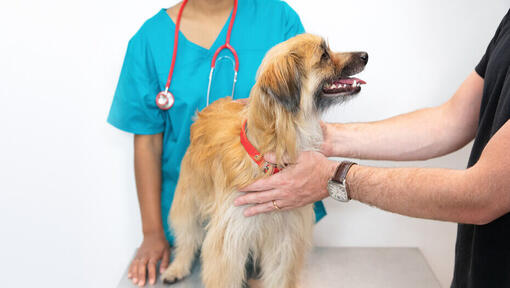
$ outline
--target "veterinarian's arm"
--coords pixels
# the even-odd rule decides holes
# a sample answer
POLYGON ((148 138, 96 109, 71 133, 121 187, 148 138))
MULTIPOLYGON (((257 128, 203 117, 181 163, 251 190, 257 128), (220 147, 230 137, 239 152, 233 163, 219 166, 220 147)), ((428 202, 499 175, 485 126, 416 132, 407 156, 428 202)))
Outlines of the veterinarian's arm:
POLYGON ((162 134, 154 135, 135 135, 134 139, 135 161, 135 173, 140 210, 141 214, 144 239, 138 250, 136 255, 129 268, 128 277, 132 279, 134 283, 143 286, 146 281, 146 276, 148 271, 149 283, 154 284, 156 279, 156 263, 161 260, 161 264, 160 271, 164 271, 168 265, 169 259, 170 249, 164 233, 161 216, 161 170, 162 134))
POLYGON ((477 128, 484 81, 474 70, 465 80, 450 100, 442 105, 436 107, 423 109, 377 122, 345 124, 323 124, 325 140, 321 150, 328 156, 336 156, 363 159, 394 160, 423 160, 447 154, 461 148, 474 138, 477 128))
MULTIPOLYGON (((485 224, 510 211, 510 129, 510 120, 491 138, 476 165, 466 170, 419 168, 380 168, 354 165, 348 172, 347 182, 352 198, 385 210, 409 216, 464 223, 485 224)), ((252 216, 256 214, 274 211, 271 201, 275 199, 283 210, 296 208, 327 197, 328 193, 326 190, 327 180, 333 176, 332 168, 339 164, 328 159, 318 152, 303 152, 298 163, 285 169, 280 173, 258 181, 242 190, 259 192, 248 193, 236 199, 235 205, 259 204, 245 209, 245 216, 252 216)))

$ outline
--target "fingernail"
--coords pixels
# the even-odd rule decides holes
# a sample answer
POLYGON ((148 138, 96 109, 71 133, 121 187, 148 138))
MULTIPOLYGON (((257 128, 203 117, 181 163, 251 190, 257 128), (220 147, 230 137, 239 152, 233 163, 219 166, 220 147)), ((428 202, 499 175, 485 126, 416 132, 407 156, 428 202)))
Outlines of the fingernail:
POLYGON ((239 206, 239 201, 237 200, 234 201, 234 206, 239 206))

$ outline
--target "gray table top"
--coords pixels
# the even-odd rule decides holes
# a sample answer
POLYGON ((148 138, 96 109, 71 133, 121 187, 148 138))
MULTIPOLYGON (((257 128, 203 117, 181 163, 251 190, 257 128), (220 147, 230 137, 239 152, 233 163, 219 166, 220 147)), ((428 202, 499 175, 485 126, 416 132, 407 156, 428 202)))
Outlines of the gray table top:
MULTIPOLYGON (((350 287, 363 288, 382 287, 401 288, 439 288, 440 285, 418 248, 334 248, 316 247, 309 258, 303 275, 301 288, 317 287, 324 288, 350 287)), ((196 262, 191 275, 182 281, 172 285, 163 284, 159 279, 156 285, 147 287, 184 288, 201 288, 199 260, 196 262)), ((117 287, 121 288, 136 287, 127 277, 127 268, 117 287)), ((256 282, 250 282, 252 287, 257 287, 256 282)))

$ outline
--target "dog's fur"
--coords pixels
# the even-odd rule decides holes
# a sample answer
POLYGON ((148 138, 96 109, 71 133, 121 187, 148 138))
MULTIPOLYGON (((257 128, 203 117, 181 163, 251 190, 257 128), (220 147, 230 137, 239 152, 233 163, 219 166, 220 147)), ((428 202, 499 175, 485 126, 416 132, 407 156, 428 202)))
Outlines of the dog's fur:
POLYGON ((173 282, 189 275, 196 252, 201 248, 202 278, 206 288, 240 288, 246 282, 245 263, 249 257, 259 267, 262 287, 296 288, 305 257, 311 246, 314 214, 312 204, 293 210, 277 211, 248 218, 243 216, 244 207, 233 207, 234 199, 240 195, 239 189, 267 175, 249 156, 240 142, 240 131, 243 120, 247 119, 248 138, 261 153, 274 152, 279 165, 295 161, 300 151, 317 150, 322 140, 322 133, 319 122, 321 112, 333 104, 341 102, 348 96, 342 95, 324 95, 321 88, 329 81, 360 72, 366 63, 358 60, 359 53, 332 53, 322 38, 308 34, 304 34, 277 45, 267 53, 258 71, 256 83, 251 91, 249 104, 245 105, 232 101, 228 98, 218 100, 198 114, 196 121, 191 127, 191 143, 182 161, 180 176, 169 217, 175 236, 175 258, 163 275, 164 282, 173 282))

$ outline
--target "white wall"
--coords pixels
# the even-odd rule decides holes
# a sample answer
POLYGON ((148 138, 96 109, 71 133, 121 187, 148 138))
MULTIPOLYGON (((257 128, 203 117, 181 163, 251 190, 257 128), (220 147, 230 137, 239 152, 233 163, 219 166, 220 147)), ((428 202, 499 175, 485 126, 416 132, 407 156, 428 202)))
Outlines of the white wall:
MULTIPOLYGON (((143 22, 160 8, 172 5, 175 1, 106 1, 22 0, 0 2, 0 97, 0 126, 2 133, 0 144, 0 271, 2 287, 113 287, 117 282, 135 248, 141 240, 140 223, 133 178, 132 137, 107 125, 105 120, 113 94, 128 40, 143 22)), ((298 12, 308 30, 327 37, 332 47, 339 50, 367 50, 370 55, 369 65, 362 76, 369 83, 357 99, 329 113, 327 119, 333 121, 369 121, 444 102, 472 69, 482 55, 500 20, 507 10, 509 1, 439 1, 352 1, 295 1, 288 1, 298 12)), ((455 224, 412 219, 384 212, 356 203, 342 204, 327 201, 329 216, 316 227, 316 244, 326 246, 419 246, 443 285, 448 286, 452 271, 455 224)), ((415 163, 361 163, 383 165, 411 165, 462 168, 467 164, 468 148, 452 155, 432 161, 415 163)))

